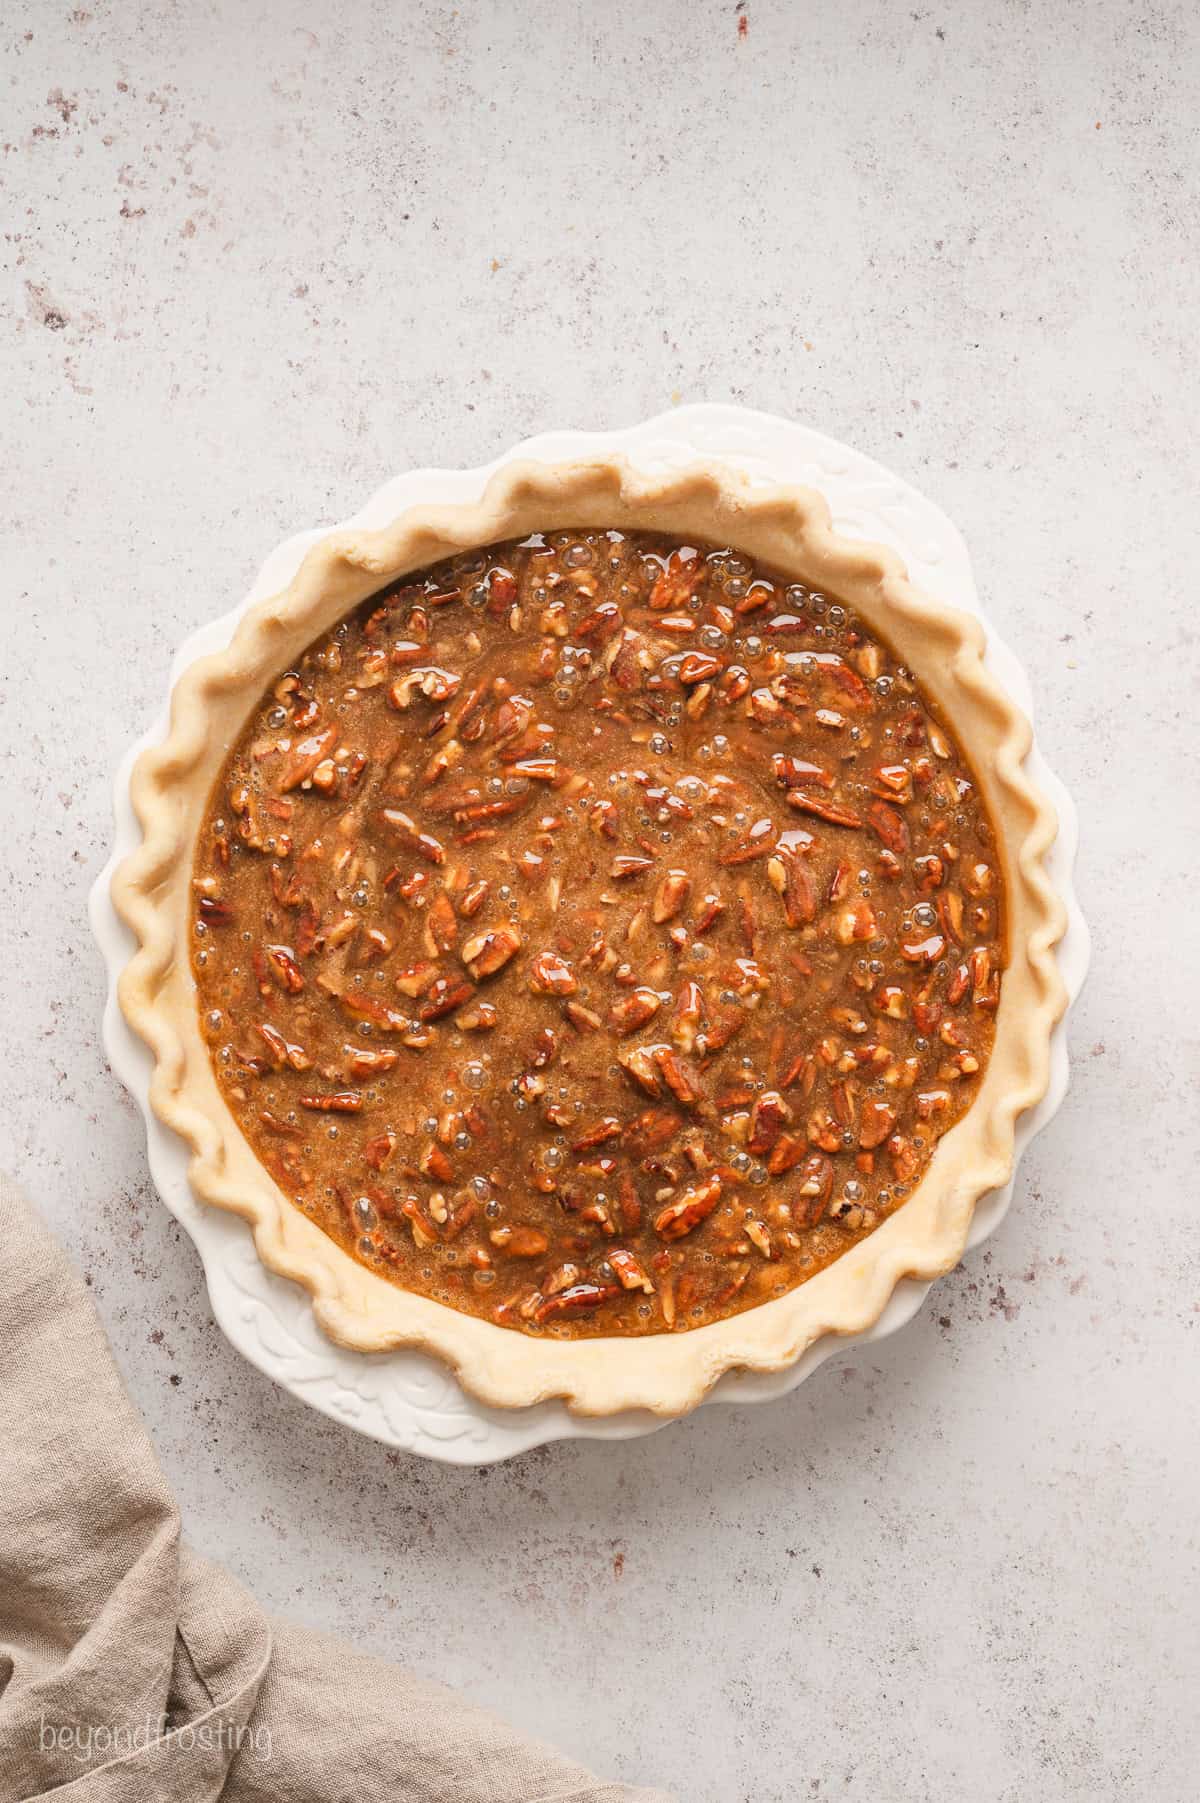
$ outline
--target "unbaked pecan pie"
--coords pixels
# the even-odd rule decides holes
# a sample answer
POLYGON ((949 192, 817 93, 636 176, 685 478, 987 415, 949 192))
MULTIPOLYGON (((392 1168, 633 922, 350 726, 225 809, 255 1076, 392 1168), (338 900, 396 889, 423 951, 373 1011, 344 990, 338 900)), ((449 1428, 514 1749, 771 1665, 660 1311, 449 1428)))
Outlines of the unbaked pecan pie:
POLYGON ((270 684, 221 774, 197 848, 193 936, 198 1003, 223 1095, 258 1156, 294 1201, 355 1254, 409 1288, 519 1331, 571 1335, 676 1332, 760 1303, 811 1277, 904 1201, 941 1135, 969 1106, 989 1053, 1004 964, 1004 907, 991 824, 966 758, 910 671, 836 598, 787 580, 733 549, 615 529, 532 534, 419 571, 362 604, 270 684))
POLYGON ((318 548, 284 598, 252 615, 227 655, 186 673, 169 745, 145 758, 134 784, 148 839, 113 888, 143 944, 121 990, 127 1013, 159 1053, 155 1107, 194 1143, 193 1179, 206 1197, 250 1215, 267 1262, 309 1284, 327 1328, 355 1346, 421 1343, 450 1356, 471 1386, 500 1403, 562 1393, 584 1408, 685 1407, 731 1363, 778 1366, 820 1332, 873 1320, 898 1276, 952 1264, 979 1192, 1008 1174, 1013 1117, 1044 1089, 1049 1028, 1063 1002, 1050 950, 1063 922, 1040 865, 1053 820, 1020 771, 1028 729, 981 669, 977 628, 920 598, 884 554, 833 539, 812 495, 747 496, 707 471, 640 488, 616 465, 508 476, 499 501, 318 548), (644 1368, 615 1350, 650 1342, 698 1347, 644 1368), (602 1342, 606 1366, 577 1362, 602 1342))

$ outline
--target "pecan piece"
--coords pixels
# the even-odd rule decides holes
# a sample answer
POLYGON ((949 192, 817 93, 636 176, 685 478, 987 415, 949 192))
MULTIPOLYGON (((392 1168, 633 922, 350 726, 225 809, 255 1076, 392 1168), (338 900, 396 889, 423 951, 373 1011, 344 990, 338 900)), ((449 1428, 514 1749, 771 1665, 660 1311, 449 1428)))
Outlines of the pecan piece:
POLYGON ((490 891, 490 882, 481 879, 470 884, 459 899, 458 910, 463 917, 471 918, 480 910, 490 891))
POLYGON ((647 1294, 653 1294, 655 1289, 653 1282, 635 1255, 626 1249, 614 1249, 607 1254, 607 1261, 615 1273, 621 1286, 627 1290, 637 1289, 647 1294))
POLYGON ((750 1134, 746 1147, 751 1153, 761 1154, 770 1152, 776 1143, 784 1127, 790 1123, 793 1117, 791 1108, 778 1091, 765 1091, 756 1100, 751 1111, 750 1134))
POLYGON ((859 1145, 864 1150, 873 1150, 882 1144, 894 1131, 898 1119, 896 1110, 878 1099, 868 1099, 863 1106, 859 1135, 859 1145))
POLYGON ((659 884, 653 900, 651 912, 654 923, 662 924, 675 918, 684 906, 690 892, 691 882, 687 872, 679 869, 670 869, 659 884))
POLYGON ((451 950, 457 941, 458 933, 458 922, 449 896, 443 891, 439 891, 429 903, 425 916, 427 937, 433 955, 451 950))
POLYGON ((872 802, 867 811, 869 824, 887 849, 898 856, 908 849, 908 828, 902 815, 885 801, 877 800, 872 802))
POLYGON ((919 939, 910 938, 901 940, 900 949, 902 957, 908 962, 923 965, 928 968, 938 963, 946 951, 946 939, 940 934, 935 932, 919 939))
POLYGON ((852 809, 799 789, 792 789, 787 792, 786 799, 789 805, 801 811, 834 825, 850 828, 861 828, 863 822, 861 816, 852 809))
POLYGON ((662 1096, 662 1084, 653 1055, 654 1048, 637 1046, 618 1054, 618 1062, 621 1067, 641 1089, 652 1098, 657 1099, 662 1096))
POLYGON ((381 810, 380 817, 383 823, 407 848, 436 866, 445 863, 445 849, 436 838, 422 832, 410 816, 399 810, 387 808, 381 810))
POLYGON ((913 792, 912 773, 906 765, 902 764, 877 766, 873 774, 876 793, 884 800, 893 800, 904 806, 911 801, 913 792))
POLYGON ((263 1127, 275 1137, 292 1139, 304 1137, 304 1130, 298 1126, 279 1117, 267 1108, 259 1112, 258 1118, 263 1127))
POLYGON ((419 1017, 422 1022, 434 1021, 455 1010, 471 999, 474 993, 474 986, 463 978, 456 976, 439 976, 433 983, 419 1009, 419 1017))
POLYGON ((323 1094, 301 1095, 298 1099, 300 1105, 307 1109, 318 1112, 353 1113, 360 1111, 364 1102, 360 1093, 345 1091, 323 1094))
POLYGON ((835 780, 833 774, 822 766, 785 754, 775 754, 772 759, 773 770, 777 781, 784 787, 807 791, 814 786, 831 790, 835 780))
POLYGON ((622 627, 621 610, 615 602, 607 601, 601 603, 581 618, 575 629, 576 636, 585 639, 594 639, 599 642, 604 642, 622 627))
POLYGON ((947 986, 946 999, 949 1006, 957 1006, 965 997, 971 986, 971 973, 969 965, 964 962, 959 965, 952 974, 947 986))
POLYGON ((422 1174, 434 1181, 445 1182, 452 1180, 454 1173, 452 1164, 444 1149, 434 1141, 430 1141, 422 1153, 418 1162, 418 1168, 422 1174))
POLYGON ((621 1135, 622 1129, 620 1121, 615 1116, 605 1116, 586 1130, 581 1136, 572 1143, 571 1149, 573 1153, 578 1154, 591 1150, 621 1135))
POLYGON ((277 787, 280 794, 286 794, 310 778, 317 767, 332 751, 337 743, 340 730, 336 725, 322 732, 305 737, 292 745, 280 775, 277 787))
POLYGON ((722 1196, 722 1179, 714 1172, 700 1184, 690 1187, 660 1211, 653 1223, 655 1230, 662 1238, 671 1240, 681 1238, 692 1231, 713 1212, 722 1196))
POLYGON ((671 1034, 680 1050, 689 1054, 695 1047, 704 1013, 704 997, 699 985, 693 981, 687 981, 681 985, 671 1025, 671 1034))
POLYGON ((750 830, 722 848, 718 858, 719 864, 725 868, 756 860, 769 852, 776 836, 774 824, 770 819, 764 818, 755 822, 750 830))
POLYGON ((305 988, 305 979, 289 948, 278 945, 269 945, 264 948, 267 968, 281 989, 290 994, 297 994, 305 988))
POLYGON ((534 957, 530 969, 529 986, 532 992, 557 996, 569 996, 577 991, 578 983, 569 963, 553 952, 545 951, 534 957))
POLYGON ((462 677, 455 673, 432 666, 410 669, 388 688, 388 701, 396 711, 404 711, 411 705, 417 693, 438 704, 452 698, 461 686, 462 677))
POLYGON ((782 1133, 770 1154, 767 1167, 770 1175, 775 1176, 783 1174, 792 1169, 808 1153, 807 1140, 800 1134, 782 1133))
POLYGON ((399 1053, 394 1050, 347 1044, 342 1048, 345 1055, 347 1076, 352 1079, 366 1079, 383 1074, 395 1067, 399 1060, 399 1053))
POLYGON ((310 1068, 312 1062, 301 1045, 290 1042, 269 1023, 261 1023, 257 1030, 267 1046, 273 1062, 277 1068, 287 1067, 298 1072, 310 1068))
POLYGON ((873 906, 861 897, 839 913, 834 925, 834 936, 842 945, 875 940, 879 935, 877 921, 873 906))
POLYGON ((792 928, 811 923, 816 918, 817 898, 812 880, 793 849, 784 845, 778 845, 767 866, 767 877, 781 898, 786 926, 792 928))
POLYGON ((572 1285, 544 1298, 533 1310, 533 1319, 540 1324, 552 1319, 589 1313, 601 1304, 621 1294, 620 1285, 603 1285, 591 1282, 580 1282, 572 1285))
POLYGON ((644 986, 635 989, 614 1003, 610 1009, 608 1019, 610 1027, 619 1035, 623 1036, 636 1031, 652 1018, 661 1005, 661 997, 656 991, 644 986))
POLYGON ((363 1157, 368 1166, 377 1172, 382 1172, 393 1156, 398 1142, 396 1134, 389 1129, 368 1141, 363 1148, 363 1157))
POLYGON ((573 999, 565 1003, 563 1012, 570 1023, 580 1034, 599 1030, 603 1023, 600 1015, 592 1009, 573 999))
POLYGON ((694 1108, 702 1098, 698 1076, 694 1068, 670 1046, 660 1045, 653 1048, 653 1056, 664 1081, 678 1103, 685 1108, 694 1108))
POLYGON ((727 905, 720 896, 713 894, 706 894, 699 905, 693 924, 693 930, 698 937, 711 930, 725 910, 727 905))
POLYGON ((455 1025, 461 1030, 467 1032, 480 1032, 493 1030, 498 1023, 499 1016, 494 1006, 484 1001, 477 1001, 455 1017, 455 1025))
POLYGON ((494 975, 520 950, 521 940, 518 931, 514 928, 498 928, 475 935, 464 943, 459 955, 474 977, 480 979, 494 975))
POLYGON ((414 1023, 408 1018, 372 997, 352 991, 340 995, 338 999, 342 1007, 352 1018, 368 1022, 386 1032, 409 1033, 414 1023))
POLYGON ((703 558, 696 554, 689 560, 684 560, 679 551, 675 551, 655 580, 649 594, 647 604, 655 612, 675 612, 684 609, 703 581, 707 567, 703 558))
POLYGON ((549 1248, 549 1239, 545 1232, 535 1227, 505 1225, 491 1231, 488 1236, 491 1243, 509 1256, 517 1258, 534 1258, 542 1256, 549 1248))
POLYGON ((832 1189, 834 1172, 831 1160, 818 1152, 807 1159, 801 1173, 801 1180, 791 1205, 792 1218, 798 1226, 809 1227, 816 1225, 825 1212, 832 1189))
POLYGON ((912 1144, 904 1135, 895 1134, 888 1140, 887 1147, 896 1180, 905 1183, 909 1182, 919 1167, 919 1156, 912 1144))
POLYGON ((677 674, 681 685, 690 686, 708 680, 720 674, 724 666, 720 659, 707 652, 692 651, 685 654, 679 663, 677 674))
POLYGON ((416 964, 404 967, 395 973, 393 980, 396 988, 403 994, 411 999, 415 999, 425 994, 432 986, 439 974, 437 965, 429 961, 422 961, 416 964))

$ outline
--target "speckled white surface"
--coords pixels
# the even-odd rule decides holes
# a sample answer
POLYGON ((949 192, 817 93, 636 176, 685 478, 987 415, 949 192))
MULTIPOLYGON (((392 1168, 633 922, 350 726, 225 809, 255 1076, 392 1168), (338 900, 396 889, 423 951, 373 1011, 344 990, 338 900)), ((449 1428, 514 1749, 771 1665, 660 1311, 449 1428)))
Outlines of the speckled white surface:
POLYGON ((1196 866, 1197 377, 1193 341, 1200 24, 1187 0, 910 7, 659 0, 494 5, 16 4, 1 30, 5 416, 0 923, 9 1076, 0 1157, 26 1179, 83 1267, 200 1546, 231 1563, 267 1603, 445 1678, 610 1773, 671 1785, 699 1803, 801 1799, 1190 1800, 1200 1759, 1197 1381, 1197 950, 1186 888, 1196 866), (834 1360, 792 1398, 761 1411, 713 1411, 640 1443, 559 1446, 483 1473, 416 1464, 348 1434, 282 1395, 242 1362, 209 1322, 195 1256, 148 1187, 139 1123, 97 1048, 101 974, 83 920, 87 884, 105 856, 110 766, 157 705, 171 651, 193 623, 239 596, 264 552, 291 528, 346 514, 388 473, 409 463, 469 463, 548 423, 618 424, 679 397, 798 411, 912 476, 967 532, 986 608, 1032 668, 1043 744, 1083 811, 1082 899, 1096 938, 1092 976, 1074 1018, 1075 1088, 1031 1153, 1008 1221, 877 1359, 834 1360))

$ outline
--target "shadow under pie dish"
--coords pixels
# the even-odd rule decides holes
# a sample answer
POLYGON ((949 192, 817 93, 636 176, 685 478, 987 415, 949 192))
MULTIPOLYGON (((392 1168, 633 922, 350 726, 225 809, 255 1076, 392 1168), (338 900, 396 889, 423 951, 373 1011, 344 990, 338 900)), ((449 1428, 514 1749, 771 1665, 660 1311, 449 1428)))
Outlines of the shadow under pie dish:
POLYGON ((125 1015, 156 1053, 152 1106, 192 1146, 191 1179, 200 1197, 250 1219, 263 1262, 307 1287, 324 1330, 363 1351, 415 1344, 442 1356, 486 1403, 513 1407, 560 1395, 581 1412, 685 1411, 729 1368, 780 1369, 820 1335, 869 1326, 903 1275, 930 1277, 957 1261, 976 1199, 1009 1175, 1014 1119, 1045 1092, 1050 1030, 1065 1004, 1052 953, 1064 920, 1042 865, 1054 818, 1021 769, 1029 727, 983 668, 980 626, 915 592, 893 554, 834 537, 819 495, 747 488, 727 471, 700 467, 652 480, 608 462, 505 468, 476 504, 414 511, 384 531, 335 535, 316 546, 287 591, 249 611, 227 651, 191 666, 176 685, 168 741, 140 759, 131 788, 145 840, 114 878, 113 899, 141 942, 119 986, 125 1015))

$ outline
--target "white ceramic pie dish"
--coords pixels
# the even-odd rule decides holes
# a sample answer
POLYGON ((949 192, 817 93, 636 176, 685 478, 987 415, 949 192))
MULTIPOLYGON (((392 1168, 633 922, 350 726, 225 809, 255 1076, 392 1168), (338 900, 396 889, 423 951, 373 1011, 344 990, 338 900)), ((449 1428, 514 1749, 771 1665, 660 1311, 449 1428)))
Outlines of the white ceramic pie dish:
MULTIPOLYGON (((93 893, 91 918, 109 967, 110 989, 104 1036, 114 1067, 129 1086, 147 1117, 151 1169, 158 1188, 201 1250, 215 1313, 234 1345, 287 1388, 388 1443, 458 1462, 484 1462, 566 1434, 619 1438, 661 1425, 661 1418, 629 1413, 597 1419, 572 1416, 560 1402, 514 1411, 492 1411, 465 1394, 447 1369, 415 1351, 365 1357, 327 1342, 312 1320, 305 1294, 262 1266, 243 1222, 197 1204, 187 1183, 185 1146, 157 1122, 148 1109, 149 1056, 123 1023, 111 989, 132 948, 108 901, 109 866, 93 893)), ((840 533, 897 548, 915 581, 935 598, 978 611, 965 548, 945 516, 877 465, 792 423, 734 408, 689 408, 624 432, 548 434, 522 444, 483 470, 413 472, 388 484, 345 528, 382 527, 409 507, 473 501, 494 472, 519 459, 558 462, 618 453, 652 474, 702 459, 725 462, 761 483, 800 482, 824 492, 840 533)), ((1069 993, 1075 995, 1086 963, 1086 932, 1069 888, 1076 825, 1070 801, 1034 750, 1028 771, 1058 809, 1062 831, 1048 868, 1071 913, 1059 964, 1069 993)), ((271 556, 242 606, 194 635, 177 655, 172 680, 187 663, 225 643, 244 608, 284 587, 323 528, 289 540, 271 556)), ((795 1387, 838 1343, 827 1336, 784 1372, 728 1375, 709 1400, 761 1400, 795 1387)), ((1067 1087, 1065 1034, 1055 1033, 1049 1093, 1018 1125, 1016 1154, 1052 1113, 1067 1087)), ((128 799, 128 769, 143 745, 162 736, 165 715, 124 761, 118 785, 116 862, 137 842, 128 799)), ((875 1327, 858 1338, 877 1339, 910 1318, 929 1286, 912 1280, 901 1283, 875 1327)), ((1029 712, 1029 687, 1018 665, 990 634, 988 665, 1020 706, 1029 712)), ((979 1203, 968 1243, 977 1244, 1002 1217, 1012 1185, 979 1203)))

